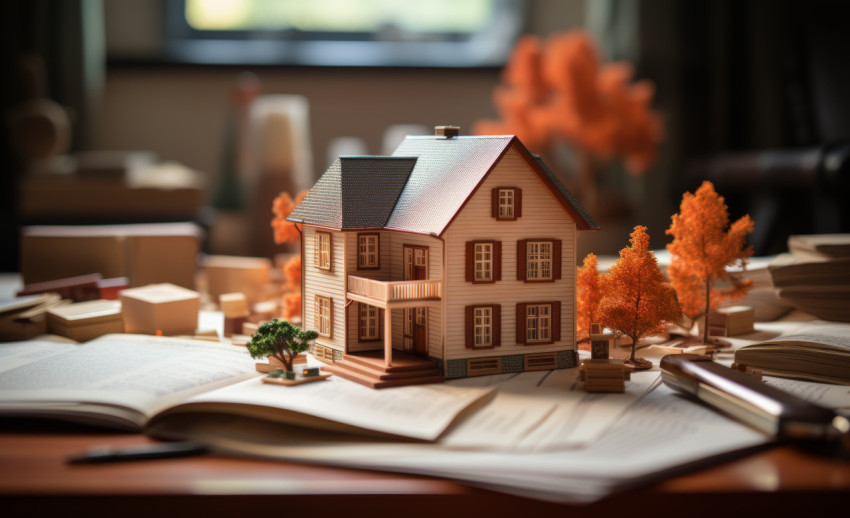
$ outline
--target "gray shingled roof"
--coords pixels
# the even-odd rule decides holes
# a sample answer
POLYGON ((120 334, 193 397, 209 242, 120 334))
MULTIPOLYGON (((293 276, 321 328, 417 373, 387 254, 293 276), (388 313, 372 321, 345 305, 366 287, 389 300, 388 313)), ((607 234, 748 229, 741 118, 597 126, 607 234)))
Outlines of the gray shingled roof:
POLYGON ((334 162, 286 220, 337 229, 350 228, 384 228, 417 160, 416 158, 406 157, 343 156, 334 162))
POLYGON ((478 185, 508 148, 514 143, 541 179, 576 221, 579 229, 599 229, 596 224, 557 178, 538 157, 530 154, 514 136, 478 136, 472 137, 408 136, 394 152, 392 157, 342 157, 326 171, 302 202, 287 219, 292 221, 332 228, 383 228, 427 234, 441 234, 478 185))

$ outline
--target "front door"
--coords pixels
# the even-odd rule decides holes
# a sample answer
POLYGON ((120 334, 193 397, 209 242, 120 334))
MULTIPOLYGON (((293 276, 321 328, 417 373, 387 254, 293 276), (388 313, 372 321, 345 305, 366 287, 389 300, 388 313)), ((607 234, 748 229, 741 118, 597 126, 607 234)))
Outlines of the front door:
MULTIPOLYGON (((405 329, 404 347, 407 352, 411 352, 418 355, 427 356, 428 352, 427 332, 428 312, 427 308, 422 307, 404 309, 405 329)), ((403 249, 404 253, 404 280, 426 280, 428 276, 428 247, 405 245, 403 249)))

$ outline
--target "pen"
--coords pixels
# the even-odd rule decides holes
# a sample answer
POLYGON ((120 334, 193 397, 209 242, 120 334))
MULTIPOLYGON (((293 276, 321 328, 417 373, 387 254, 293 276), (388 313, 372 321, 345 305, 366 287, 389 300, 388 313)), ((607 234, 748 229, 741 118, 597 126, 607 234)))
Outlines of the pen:
POLYGON ((123 447, 103 446, 94 447, 80 453, 69 455, 66 459, 66 463, 71 464, 102 463, 135 460, 153 459, 201 455, 209 452, 208 447, 189 441, 181 442, 165 442, 135 445, 123 447))
POLYGON ((850 420, 828 409, 809 402, 764 383, 752 376, 716 363, 706 356, 691 354, 675 354, 663 357, 660 364, 664 383, 676 390, 695 397, 713 407, 743 422, 780 440, 805 441, 819 441, 842 447, 846 451, 850 450, 850 420))

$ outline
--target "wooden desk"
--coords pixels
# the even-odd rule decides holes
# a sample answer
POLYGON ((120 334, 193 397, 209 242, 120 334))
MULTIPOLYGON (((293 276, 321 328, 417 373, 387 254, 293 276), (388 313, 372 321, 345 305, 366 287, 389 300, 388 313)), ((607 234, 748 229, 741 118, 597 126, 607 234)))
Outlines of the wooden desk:
POLYGON ((99 444, 128 445, 151 441, 143 435, 100 432, 66 425, 0 420, 0 516, 108 516, 157 518, 171 515, 212 517, 256 515, 281 516, 390 516, 440 518, 447 516, 523 517, 558 515, 573 517, 594 516, 662 516, 727 518, 737 516, 773 518, 777 516, 830 516, 846 508, 850 491, 850 461, 822 458, 786 447, 777 447, 692 473, 682 475, 589 505, 558 505, 471 488, 458 483, 431 478, 210 455, 198 457, 93 465, 65 465, 64 456, 99 444))

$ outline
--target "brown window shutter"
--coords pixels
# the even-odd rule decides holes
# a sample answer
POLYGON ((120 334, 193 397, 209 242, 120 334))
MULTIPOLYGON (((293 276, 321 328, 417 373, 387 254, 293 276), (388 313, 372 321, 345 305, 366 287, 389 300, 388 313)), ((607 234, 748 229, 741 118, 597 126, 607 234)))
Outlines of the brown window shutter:
POLYGON ((522 281, 526 281, 527 267, 527 240, 519 240, 517 243, 517 264, 516 279, 522 281))
POLYGON ((491 216, 498 219, 499 213, 499 189, 494 187, 491 191, 491 216))
POLYGON ((553 280, 557 280, 561 279, 562 275, 562 240, 553 240, 553 280))
POLYGON ((492 338, 494 347, 501 345, 501 305, 496 304, 492 306, 492 338))
POLYGON ((469 241, 466 242, 465 263, 465 278, 466 282, 474 282, 474 242, 469 241))
POLYGON ((516 344, 526 344, 526 317, 527 319, 526 310, 527 304, 523 303, 516 304, 516 344))
POLYGON ((556 342, 561 340, 561 301, 556 301, 552 303, 552 339, 556 342))
POLYGON ((522 216, 522 188, 515 188, 514 211, 514 215, 516 219, 522 216))
POLYGON ((493 244, 493 281, 501 281, 502 257, 502 245, 501 241, 495 241, 493 244))
POLYGON ((469 305, 465 307, 465 348, 474 348, 474 306, 469 305))

